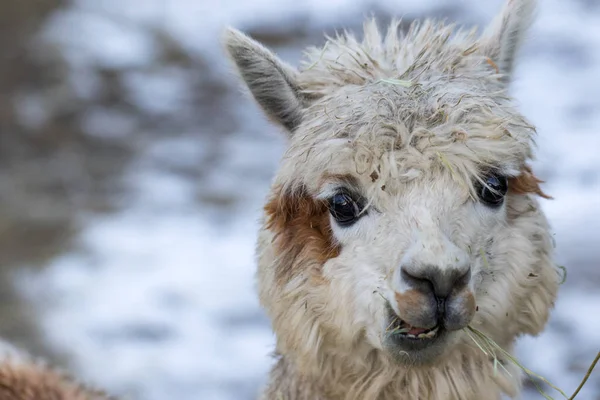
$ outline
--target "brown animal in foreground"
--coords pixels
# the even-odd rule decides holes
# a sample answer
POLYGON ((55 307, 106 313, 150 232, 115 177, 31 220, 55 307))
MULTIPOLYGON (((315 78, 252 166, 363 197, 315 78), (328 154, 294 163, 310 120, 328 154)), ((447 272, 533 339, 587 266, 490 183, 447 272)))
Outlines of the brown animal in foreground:
POLYGON ((37 363, 28 361, 26 362, 14 360, 12 361, 8 360, 0 363, 0 400, 107 400, 111 399, 108 395, 85 387, 71 379, 71 378, 37 363))

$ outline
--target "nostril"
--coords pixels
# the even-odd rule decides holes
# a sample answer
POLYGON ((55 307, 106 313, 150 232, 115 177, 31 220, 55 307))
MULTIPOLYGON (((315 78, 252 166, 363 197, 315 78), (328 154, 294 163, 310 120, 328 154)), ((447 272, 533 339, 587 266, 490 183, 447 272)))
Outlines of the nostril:
POLYGON ((460 269, 450 266, 443 269, 437 266, 429 265, 419 267, 413 265, 400 268, 403 281, 416 289, 431 292, 439 299, 443 299, 447 297, 454 291, 458 292, 467 286, 471 277, 471 272, 470 268, 460 269))
POLYGON ((406 267, 401 267, 401 276, 404 282, 405 282, 414 288, 426 292, 430 292, 434 291, 433 285, 426 275, 424 275, 422 270, 405 268, 406 267))
POLYGON ((467 271, 461 274, 460 272, 456 273, 457 277, 453 285, 453 289, 457 291, 459 291, 466 287, 470 281, 471 277, 471 271, 470 267, 467 271))

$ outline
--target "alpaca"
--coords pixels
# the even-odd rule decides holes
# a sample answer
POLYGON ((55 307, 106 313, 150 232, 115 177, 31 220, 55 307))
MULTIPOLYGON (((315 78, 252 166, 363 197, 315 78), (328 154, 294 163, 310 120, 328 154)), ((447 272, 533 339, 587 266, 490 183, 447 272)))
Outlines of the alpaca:
POLYGON ((86 387, 68 375, 56 369, 52 369, 40 360, 35 359, 26 352, 0 339, 0 400, 114 400, 116 399, 101 391, 86 387))
POLYGON ((67 376, 37 363, 28 361, 24 362, 13 360, 7 360, 0 363, 0 400, 108 400, 112 398, 101 392, 84 387, 67 376))
POLYGON ((276 336, 275 362, 261 400, 347 400, 370 399, 451 400, 500 399, 503 393, 514 398, 521 389, 521 370, 501 357, 497 364, 474 343, 465 328, 469 326, 482 331, 510 353, 519 335, 536 335, 544 329, 557 294, 559 282, 549 225, 536 197, 546 197, 529 165, 533 156, 535 127, 519 112, 509 92, 515 57, 535 10, 535 0, 508 0, 499 16, 481 34, 432 20, 414 23, 402 33, 396 20, 382 33, 373 19, 366 20, 361 41, 348 32, 329 38, 323 48, 309 48, 299 70, 287 64, 262 45, 231 27, 224 34, 225 49, 250 93, 268 117, 288 134, 289 144, 273 182, 266 204, 257 243, 257 277, 259 298, 270 319, 276 336))

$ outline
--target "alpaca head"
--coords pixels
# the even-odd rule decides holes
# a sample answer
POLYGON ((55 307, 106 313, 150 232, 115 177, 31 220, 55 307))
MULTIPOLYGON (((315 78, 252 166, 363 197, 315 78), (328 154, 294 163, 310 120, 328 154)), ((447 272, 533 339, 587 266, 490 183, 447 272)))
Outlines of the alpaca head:
POLYGON ((373 21, 366 22, 362 41, 347 33, 330 39, 322 49, 309 49, 306 62, 299 71, 281 61, 272 52, 235 30, 226 33, 226 47, 254 98, 270 118, 289 132, 289 144, 274 182, 259 242, 259 285, 261 300, 272 319, 278 338, 278 350, 318 365, 323 354, 334 354, 361 362, 374 353, 400 364, 428 364, 443 357, 467 339, 464 330, 470 323, 508 344, 520 333, 536 334, 544 327, 556 290, 557 278, 550 256, 552 246, 548 228, 534 195, 543 195, 527 163, 532 156, 534 129, 518 111, 508 93, 514 58, 533 11, 533 0, 511 0, 482 36, 432 21, 412 25, 406 33, 399 32, 397 21, 382 35, 373 21))

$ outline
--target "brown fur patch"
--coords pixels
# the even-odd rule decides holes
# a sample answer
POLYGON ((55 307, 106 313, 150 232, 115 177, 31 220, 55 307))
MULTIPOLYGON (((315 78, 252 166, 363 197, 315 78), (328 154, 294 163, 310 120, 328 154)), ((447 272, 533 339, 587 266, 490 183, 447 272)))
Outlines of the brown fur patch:
POLYGON ((320 268, 326 261, 339 255, 340 249, 339 245, 334 242, 330 224, 328 206, 325 201, 315 199, 303 187, 287 194, 278 189, 264 208, 267 218, 266 228, 270 230, 275 234, 274 245, 279 261, 276 267, 276 279, 283 284, 301 271, 308 271, 313 276, 321 277, 320 268))
POLYGON ((468 320, 471 320, 477 309, 476 301, 473 292, 467 289, 468 290, 462 291, 464 292, 458 295, 461 296, 464 303, 464 312, 467 317, 468 320))
POLYGON ((0 364, 0 400, 108 400, 109 397, 101 393, 86 389, 64 376, 44 367, 32 364, 20 364, 4 362, 0 364))
POLYGON ((552 199, 552 197, 546 194, 541 190, 540 185, 543 181, 537 178, 533 173, 529 166, 524 166, 522 173, 517 177, 509 179, 509 188, 511 192, 517 194, 522 194, 520 195, 531 193, 536 194, 544 198, 548 199, 552 199))
POLYGON ((398 309, 403 320, 410 323, 421 319, 427 307, 428 303, 426 296, 421 292, 415 289, 411 289, 403 293, 395 292, 395 297, 398 309))
POLYGON ((475 309, 477 308, 475 298, 473 292, 469 290, 468 289, 464 295, 465 301, 465 308, 470 312, 474 313, 475 309))

